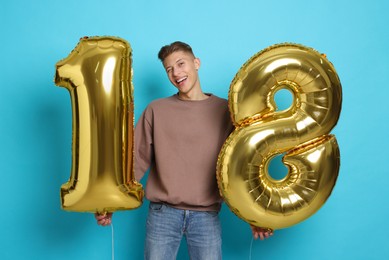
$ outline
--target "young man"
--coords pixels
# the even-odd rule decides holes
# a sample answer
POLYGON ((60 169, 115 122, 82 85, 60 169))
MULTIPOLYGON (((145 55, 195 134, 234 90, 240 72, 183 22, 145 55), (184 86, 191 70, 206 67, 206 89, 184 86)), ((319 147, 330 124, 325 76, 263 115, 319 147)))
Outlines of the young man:
MULTIPOLYGON (((185 235, 189 253, 191 259, 221 259, 221 230, 218 213, 222 202, 218 188, 215 172, 218 154, 225 140, 233 129, 229 114, 227 101, 211 94, 204 93, 201 88, 198 72, 200 65, 200 60, 195 57, 190 46, 182 42, 175 42, 161 48, 158 57, 162 62, 170 82, 177 88, 178 94, 151 102, 140 118, 135 129, 135 176, 137 180, 141 179, 146 171, 150 168, 150 172, 146 185, 146 197, 150 202, 147 224, 145 250, 145 259, 175 259, 182 237, 185 235)), ((254 237, 264 239, 272 234, 265 229, 252 227, 254 237)), ((103 215, 95 215, 99 225, 110 225, 112 214, 103 215)))

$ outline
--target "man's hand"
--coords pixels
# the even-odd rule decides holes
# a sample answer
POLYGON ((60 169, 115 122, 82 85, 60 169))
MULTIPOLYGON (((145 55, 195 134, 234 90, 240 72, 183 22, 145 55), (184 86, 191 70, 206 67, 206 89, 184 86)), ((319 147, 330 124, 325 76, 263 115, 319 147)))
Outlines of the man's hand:
POLYGON ((113 213, 95 213, 95 217, 97 221, 97 224, 103 226, 107 226, 111 224, 112 222, 112 217, 113 213))
POLYGON ((261 238, 259 239, 263 240, 267 238, 268 238, 273 235, 273 230, 266 228, 258 227, 251 225, 250 225, 254 239, 256 239, 261 238))

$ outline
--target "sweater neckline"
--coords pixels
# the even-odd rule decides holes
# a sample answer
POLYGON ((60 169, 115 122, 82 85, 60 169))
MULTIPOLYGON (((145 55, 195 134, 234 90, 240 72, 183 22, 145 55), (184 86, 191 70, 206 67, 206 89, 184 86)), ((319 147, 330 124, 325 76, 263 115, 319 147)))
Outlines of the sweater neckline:
POLYGON ((172 96, 177 100, 181 102, 200 103, 207 103, 211 101, 214 97, 214 95, 210 93, 203 93, 209 97, 207 99, 199 100, 189 100, 181 99, 178 94, 178 93, 175 94, 172 96))

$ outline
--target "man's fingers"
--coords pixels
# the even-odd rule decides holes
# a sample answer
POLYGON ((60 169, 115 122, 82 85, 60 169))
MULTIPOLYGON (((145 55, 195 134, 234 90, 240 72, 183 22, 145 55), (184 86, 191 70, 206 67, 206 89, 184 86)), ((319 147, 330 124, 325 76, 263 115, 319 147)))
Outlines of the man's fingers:
POLYGON ((273 235, 273 230, 271 229, 267 229, 260 227, 256 227, 251 225, 251 227, 254 239, 256 239, 260 238, 262 240, 266 239, 273 235))
POLYGON ((102 215, 96 215, 96 219, 99 221, 100 220, 102 220, 106 218, 106 216, 102 215))
POLYGON ((98 223, 99 225, 106 226, 111 224, 111 219, 104 218, 104 219, 99 220, 98 223))
POLYGON ((95 217, 97 221, 97 224, 102 226, 106 226, 111 224, 112 220, 111 218, 112 218, 113 213, 103 213, 105 214, 99 213, 95 213, 95 217))

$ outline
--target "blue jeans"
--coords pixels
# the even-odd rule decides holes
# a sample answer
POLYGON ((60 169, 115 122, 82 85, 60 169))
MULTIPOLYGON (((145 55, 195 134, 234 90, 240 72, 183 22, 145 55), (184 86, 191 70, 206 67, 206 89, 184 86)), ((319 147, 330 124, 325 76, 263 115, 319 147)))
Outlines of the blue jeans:
POLYGON ((147 224, 145 247, 145 260, 171 260, 176 259, 177 254, 182 237, 185 236, 189 255, 191 260, 221 260, 221 227, 218 215, 218 212, 208 211, 197 211, 176 209, 164 204, 150 202, 147 224))

